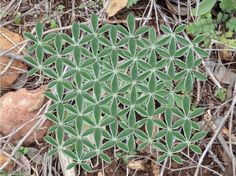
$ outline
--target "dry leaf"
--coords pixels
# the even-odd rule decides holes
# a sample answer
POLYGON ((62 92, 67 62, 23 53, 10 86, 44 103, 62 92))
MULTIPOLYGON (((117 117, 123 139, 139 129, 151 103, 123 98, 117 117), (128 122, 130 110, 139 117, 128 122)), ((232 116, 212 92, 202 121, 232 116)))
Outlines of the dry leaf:
POLYGON ((235 73, 231 70, 226 68, 225 66, 220 63, 216 63, 212 61, 206 61, 206 67, 207 67, 212 71, 214 75, 217 79, 218 80, 223 83, 225 84, 229 84, 232 85, 236 80, 236 73, 235 73))
POLYGON ((101 173, 103 172, 99 172, 98 171, 97 176, 105 176, 101 173))
POLYGON ((222 130, 222 134, 226 136, 229 135, 229 128, 228 130, 225 126, 222 130))
POLYGON ((234 167, 233 168, 232 163, 230 160, 230 162, 226 167, 226 169, 224 173, 223 172, 223 176, 232 176, 233 175, 233 171, 234 167))
MULTIPOLYGON (((11 142, 15 143, 27 134, 27 133, 37 121, 36 116, 40 108, 42 107, 46 100, 44 94, 45 89, 46 91, 47 86, 43 86, 37 89, 29 91, 25 89, 20 89, 15 92, 9 92, 0 98, 0 132, 5 136, 9 135, 15 130, 25 124, 25 126, 15 133, 11 138, 11 142)), ((46 121, 41 127, 41 128, 37 130, 26 139, 24 143, 27 146, 35 142, 35 137, 39 141, 41 141, 46 133, 48 128, 52 125, 50 121, 46 121)))
POLYGON ((152 161, 151 162, 152 172, 154 176, 160 176, 160 166, 156 163, 152 161))
POLYGON ((36 164, 38 165, 42 165, 43 163, 43 157, 40 151, 39 150, 39 149, 32 147, 27 147, 28 149, 27 157, 36 164))
MULTIPOLYGON (((10 87, 17 79, 20 74, 25 70, 26 70, 27 66, 22 62, 18 60, 13 60, 13 61, 6 56, 1 56, 0 59, 0 72, 4 72, 2 75, 0 74, 0 83, 1 81, 0 88, 1 89, 6 89, 10 87), (9 68, 7 68, 8 63, 9 64, 11 64, 9 68), (4 71, 4 70, 5 69, 7 71, 4 71), (19 70, 24 70, 22 71, 19 70)), ((1 53, 14 46, 14 44, 17 44, 23 41, 23 40, 22 36, 16 33, 12 32, 7 29, 2 27, 1 29, 0 27, 0 53, 1 53)), ((18 50, 13 50, 12 53, 16 53, 17 51, 18 50)))
POLYGON ((129 160, 128 166, 130 169, 137 170, 144 170, 145 169, 144 164, 142 160, 131 160, 130 162, 129 160))
POLYGON ((126 7, 126 6, 128 2, 128 0, 111 0, 107 3, 109 3, 107 9, 106 7, 106 12, 108 15, 108 17, 114 16, 117 12, 125 7, 126 7))
MULTIPOLYGON (((5 155, 1 153, 0 154, 0 168, 8 159, 9 158, 5 155)), ((4 170, 8 172, 12 170, 13 170, 14 164, 12 161, 10 161, 7 166, 6 166, 4 170)))
POLYGON ((216 44, 217 49, 219 49, 219 52, 218 50, 221 59, 227 61, 231 61, 233 57, 234 53, 235 52, 230 51, 230 48, 227 46, 223 44, 216 44))
POLYGON ((165 0, 167 7, 170 11, 172 13, 176 15, 185 16, 187 15, 187 10, 188 10, 186 6, 180 6, 180 14, 178 11, 178 5, 174 5, 174 2, 170 2, 169 0, 165 0))

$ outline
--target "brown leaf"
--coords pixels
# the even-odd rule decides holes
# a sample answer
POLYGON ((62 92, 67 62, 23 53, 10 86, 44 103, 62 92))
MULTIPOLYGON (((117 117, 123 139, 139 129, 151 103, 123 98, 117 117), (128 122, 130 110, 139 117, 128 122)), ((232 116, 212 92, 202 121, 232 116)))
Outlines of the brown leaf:
POLYGON ((226 68, 225 66, 220 63, 221 62, 216 63, 212 61, 206 61, 206 65, 213 73, 216 78, 220 81, 225 84, 228 84, 232 85, 236 80, 236 73, 231 70, 226 68))
POLYGON ((125 7, 126 7, 126 6, 128 2, 128 0, 110 0, 110 1, 107 8, 106 7, 106 12, 108 15, 108 17, 114 16, 117 12, 125 7))
POLYGON ((232 162, 229 162, 231 163, 227 165, 226 168, 225 173, 224 171, 223 176, 233 176, 233 171, 234 167, 232 166, 232 162))
POLYGON ((160 166, 156 163, 152 161, 151 162, 152 172, 154 176, 160 176, 160 166))
MULTIPOLYGON (((18 60, 11 60, 9 57, 5 56, 1 56, 0 59, 0 73, 5 71, 4 72, 2 75, 0 74, 0 83, 1 81, 0 88, 1 89, 6 89, 10 87, 16 80, 17 80, 18 76, 23 72, 19 70, 26 70, 27 66, 22 62, 18 60), (7 66, 9 63, 10 67, 8 68, 7 66)), ((22 36, 16 33, 12 32, 7 29, 2 27, 1 29, 0 27, 0 53, 1 53, 14 46, 14 45, 19 43, 23 41, 23 40, 22 36)), ((10 52, 13 54, 17 52, 17 50, 14 50, 10 52)))
POLYGON ((129 160, 128 166, 130 169, 137 170, 144 170, 145 169, 144 164, 142 160, 131 160, 130 162, 129 160))
POLYGON ((103 172, 99 172, 98 171, 97 176, 105 176, 101 173, 103 172))
POLYGON ((167 7, 170 11, 172 13, 176 15, 185 16, 187 15, 187 10, 188 10, 186 6, 180 6, 180 11, 178 11, 178 5, 176 4, 173 3, 175 2, 170 2, 169 0, 165 0, 167 7))
POLYGON ((233 58, 234 52, 229 50, 231 49, 231 48, 223 44, 216 44, 217 49, 219 49, 219 52, 218 50, 221 59, 225 61, 231 61, 233 58))

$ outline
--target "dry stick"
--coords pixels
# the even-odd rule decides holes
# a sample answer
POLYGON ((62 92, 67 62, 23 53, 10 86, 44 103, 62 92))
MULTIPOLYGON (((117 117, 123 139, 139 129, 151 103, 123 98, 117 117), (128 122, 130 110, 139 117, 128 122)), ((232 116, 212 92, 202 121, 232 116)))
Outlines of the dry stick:
POLYGON ((19 1, 16 6, 15 12, 14 13, 14 17, 16 15, 22 3, 22 0, 19 0, 19 1), (18 7, 17 8, 17 6, 18 6, 18 7))
POLYGON ((201 99, 201 85, 199 80, 197 80, 197 96, 196 100, 194 104, 196 105, 194 106, 198 106, 201 99))
MULTIPOLYGON (((210 156, 213 160, 219 167, 223 172, 225 171, 225 167, 223 165, 221 161, 220 162, 216 154, 213 153, 211 149, 209 149, 209 154, 212 156, 210 156)), ((205 146, 206 146, 206 145, 205 144, 205 146)))
POLYGON ((207 72, 211 78, 212 80, 218 88, 222 88, 222 86, 221 85, 215 77, 213 73, 211 72, 210 68, 206 66, 206 64, 204 60, 202 60, 202 64, 205 68, 207 72))
MULTIPOLYGON (((12 53, 8 53, 4 54, 5 56, 18 60, 22 61, 23 60, 21 55, 12 53)), ((2 50, 0 50, 0 54, 1 56, 4 51, 2 50)))
POLYGON ((181 11, 180 7, 181 9, 180 4, 180 0, 177 0, 177 4, 178 16, 178 23, 182 24, 180 23, 182 23, 181 14, 181 13, 180 9, 181 11))
POLYGON ((157 10, 157 5, 155 1, 154 2, 154 10, 155 14, 156 24, 157 32, 159 36, 161 35, 159 25, 160 27, 159 23, 159 20, 157 10))
POLYGON ((3 51, 3 52, 0 53, 0 57, 5 55, 11 51, 15 49, 21 45, 26 43, 28 43, 26 42, 30 40, 25 40, 19 43, 14 46, 12 46, 12 47, 8 49, 3 51))
POLYGON ((196 0, 196 8, 197 6, 195 13, 198 14, 199 6, 199 0, 196 0))
POLYGON ((44 173, 43 171, 44 175, 45 176, 52 176, 52 157, 50 157, 47 161, 48 155, 45 154, 44 160, 48 163, 47 166, 48 164, 48 169, 44 169, 44 173))
POLYGON ((6 67, 0 72, 0 76, 2 76, 11 66, 14 61, 14 60, 15 59, 11 58, 6 67))
MULTIPOLYGON (((232 103, 229 109, 224 117, 220 123, 217 129, 212 137, 212 138, 207 145, 199 160, 196 171, 195 172, 194 176, 198 176, 199 170, 202 163, 208 151, 217 137, 218 135, 221 131, 221 130, 229 116, 233 111, 234 107, 236 103, 236 95, 234 95, 234 97, 232 101, 232 103)), ((235 90, 236 88, 236 83, 235 85, 235 90)))
POLYGON ((75 12, 75 0, 72 0, 72 16, 71 21, 72 23, 75 19, 75 15, 76 17, 75 12))
POLYGON ((168 159, 168 157, 167 157, 164 162, 163 166, 161 170, 160 176, 163 176, 164 174, 164 173, 168 159))
MULTIPOLYGON (((12 58, 11 56, 10 60, 5 68, 0 72, 0 76, 7 72, 8 69, 10 68, 14 61, 14 57, 12 58)), ((14 48, 15 46, 17 47, 20 45, 16 45, 16 43, 10 38, 5 34, 2 32, 1 33, 9 42, 13 44, 14 48)), ((18 55, 19 57, 19 53, 24 49, 22 48, 19 50, 18 51, 16 55, 18 55)), ((5 53, 3 52, 2 52, 0 53, 5 53)))
MULTIPOLYGON (((146 7, 144 12, 142 16, 143 19, 144 15, 148 8, 149 4, 150 3, 151 3, 150 6, 148 13, 142 25, 145 25, 148 21, 148 19, 151 15, 153 9, 154 1, 152 0, 150 0, 147 5, 147 7, 146 7)), ((140 23, 141 25, 141 20, 140 23)))
POLYGON ((49 16, 49 0, 46 0, 45 3, 45 10, 48 16, 49 16))

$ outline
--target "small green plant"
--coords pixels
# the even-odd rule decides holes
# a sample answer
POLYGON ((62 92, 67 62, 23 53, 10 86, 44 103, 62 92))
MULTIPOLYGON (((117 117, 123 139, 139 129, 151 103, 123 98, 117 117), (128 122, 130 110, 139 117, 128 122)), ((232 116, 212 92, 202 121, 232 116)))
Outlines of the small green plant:
POLYGON ((57 22, 55 20, 51 20, 50 23, 50 28, 53 29, 57 28, 58 26, 57 22))
POLYGON ((197 45, 205 38, 201 35, 190 41, 179 34, 186 28, 183 24, 173 30, 166 26, 161 26, 164 35, 157 38, 155 29, 147 26, 136 28, 134 15, 127 16, 127 28, 121 25, 112 25, 108 24, 98 25, 98 19, 97 15, 92 15, 91 25, 74 23, 71 30, 72 36, 62 33, 51 33, 43 36, 43 27, 39 22, 36 26, 36 36, 29 33, 24 34, 31 42, 29 53, 24 60, 33 67, 28 76, 33 76, 37 73, 52 79, 48 86, 49 90, 45 95, 54 102, 45 115, 55 124, 49 129, 49 133, 55 133, 55 138, 49 135, 44 138, 51 146, 50 155, 56 154, 59 150, 74 161, 68 167, 69 169, 78 165, 87 171, 91 171, 91 158, 95 157, 108 163, 112 160, 105 152, 109 149, 113 149, 115 153, 123 153, 131 155, 149 146, 154 150, 160 151, 161 155, 157 160, 162 163, 167 157, 178 163, 183 163, 181 156, 181 150, 191 150, 196 153, 202 153, 198 143, 206 134, 194 120, 204 112, 204 108, 197 108, 191 110, 191 100, 190 95, 196 79, 204 81, 206 77, 197 70, 203 59, 209 55, 197 45), (159 127, 159 131, 154 130, 159 127), (53 47, 49 44, 54 43, 53 47))
POLYGON ((15 17, 15 21, 14 19, 16 25, 20 25, 22 23, 21 14, 20 12, 17 12, 15 17))
POLYGON ((229 19, 231 20, 227 21, 226 26, 227 27, 229 31, 236 32, 236 18, 231 18, 229 19))
POLYGON ((60 12, 64 12, 65 8, 65 6, 61 4, 57 6, 57 10, 60 12))
POLYGON ((204 3, 207 3, 212 4, 206 9, 200 8, 199 4, 200 15, 196 15, 198 16, 194 22, 189 24, 187 27, 187 32, 193 34, 191 35, 197 36, 203 33, 205 37, 204 42, 205 46, 209 46, 211 39, 215 39, 220 41, 228 45, 235 47, 236 45, 236 41, 233 36, 236 34, 232 34, 236 32, 236 21, 234 15, 235 17, 236 11, 236 1, 232 0, 221 0, 219 4, 220 8, 220 11, 219 9, 216 16, 213 12, 212 14, 212 7, 218 2, 214 0, 208 1, 209 0, 204 0, 204 3), (232 33, 231 37, 226 33, 232 33), (218 27, 220 27, 221 31, 218 31, 218 27))
POLYGON ((128 0, 127 7, 130 7, 138 3, 139 0, 128 0))
POLYGON ((230 13, 235 12, 236 10, 236 1, 234 0, 221 0, 220 4, 220 8, 224 11, 230 13))
POLYGON ((19 151, 22 155, 26 155, 28 153, 29 149, 26 147, 21 146, 19 149, 19 151))
POLYGON ((215 97, 221 101, 225 101, 227 97, 227 90, 224 88, 217 88, 214 95, 215 95, 215 97))

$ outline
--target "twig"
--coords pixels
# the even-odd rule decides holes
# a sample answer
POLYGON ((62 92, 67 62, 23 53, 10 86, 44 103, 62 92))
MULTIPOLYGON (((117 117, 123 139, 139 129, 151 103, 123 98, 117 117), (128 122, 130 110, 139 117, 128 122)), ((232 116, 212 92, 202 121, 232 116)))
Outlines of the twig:
POLYGON ((28 40, 25 40, 15 45, 8 49, 3 51, 3 52, 0 53, 0 57, 5 55, 11 51, 15 49, 21 45, 22 45, 28 42, 28 40))
POLYGON ((156 24, 157 32, 159 36, 161 35, 159 25, 160 27, 159 23, 159 20, 157 10, 157 5, 155 1, 154 2, 154 10, 155 14, 156 24))
POLYGON ((202 60, 202 63, 210 77, 211 77, 212 80, 218 88, 222 88, 222 86, 221 85, 215 77, 214 75, 209 68, 210 67, 207 67, 205 62, 206 61, 202 60))
POLYGON ((161 169, 160 176, 163 176, 164 174, 164 173, 168 159, 168 157, 167 157, 164 162, 163 167, 161 169))
MULTIPOLYGON (((145 25, 150 17, 153 9, 154 4, 154 0, 150 0, 149 3, 151 3, 150 6, 148 13, 142 25, 145 25)), ((148 4, 144 12, 145 14, 146 9, 147 9, 149 4, 148 4)))
POLYGON ((72 16, 71 21, 72 23, 75 19, 75 0, 72 0, 72 16))
POLYGON ((210 148, 209 153, 211 156, 210 156, 213 160, 219 167, 223 172, 225 171, 225 167, 223 166, 222 162, 220 162, 216 154, 213 153, 211 149, 210 148))
POLYGON ((14 61, 14 59, 10 59, 10 60, 5 68, 0 72, 0 76, 2 76, 11 66, 14 61))
MULTIPOLYGON (((22 60, 22 55, 17 54, 13 53, 8 53, 4 54, 6 56, 10 57, 10 58, 22 61, 23 59, 22 60)), ((5 51, 0 50, 0 55, 3 55, 1 54, 5 51)))

